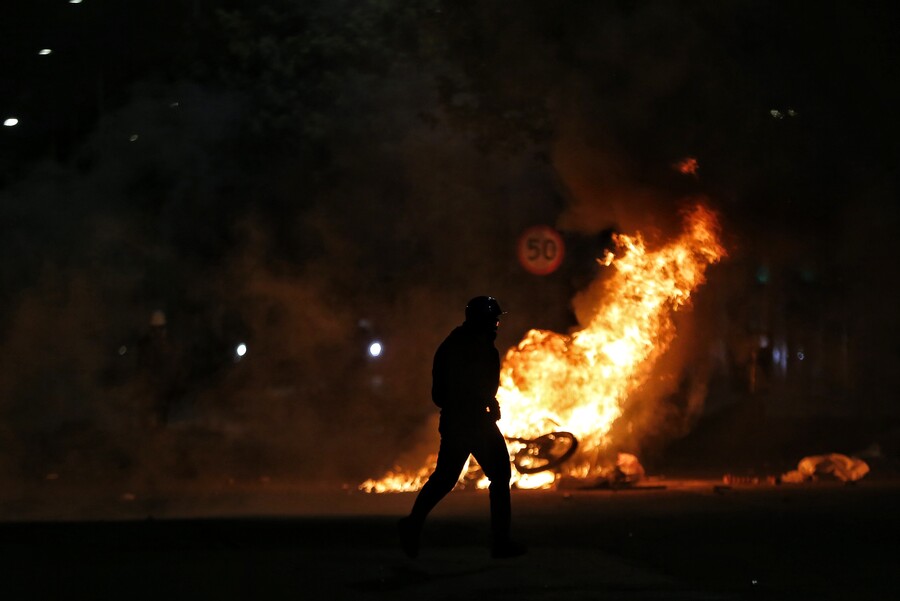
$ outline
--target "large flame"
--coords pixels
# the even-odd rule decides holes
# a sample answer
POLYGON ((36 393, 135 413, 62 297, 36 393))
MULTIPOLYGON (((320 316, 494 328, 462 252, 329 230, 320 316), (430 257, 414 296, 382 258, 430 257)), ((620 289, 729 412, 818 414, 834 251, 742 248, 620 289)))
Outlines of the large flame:
MULTIPOLYGON (((705 281, 706 268, 726 255, 719 241, 719 227, 715 214, 700 204, 685 213, 685 227, 682 235, 656 250, 648 250, 640 234, 615 236, 616 250, 599 261, 614 271, 593 285, 600 287, 599 302, 585 326, 570 335, 531 329, 517 346, 509 349, 504 357, 497 396, 502 408, 501 430, 509 438, 534 438, 551 431, 572 432, 580 440, 578 456, 560 467, 565 474, 584 477, 597 473, 599 452, 610 446, 610 430, 627 405, 630 395, 647 381, 658 358, 666 352, 676 333, 671 314, 689 302, 691 292, 705 281)), ((378 481, 369 480, 359 487, 370 492, 418 490, 434 466, 434 458, 429 458, 427 467, 412 471, 396 470, 378 481)), ((556 479, 550 471, 524 477, 514 472, 517 485, 524 488, 548 486, 556 479)), ((520 448, 522 443, 510 442, 511 454, 520 448)))

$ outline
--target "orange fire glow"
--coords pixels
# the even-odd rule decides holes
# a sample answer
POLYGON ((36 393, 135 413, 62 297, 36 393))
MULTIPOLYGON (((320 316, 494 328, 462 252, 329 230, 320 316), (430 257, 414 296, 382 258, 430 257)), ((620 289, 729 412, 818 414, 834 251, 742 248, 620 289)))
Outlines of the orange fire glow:
POLYGON ((685 175, 692 175, 696 177, 698 174, 699 164, 696 158, 692 157, 688 157, 676 163, 675 167, 679 172, 685 175))
MULTIPOLYGON (((585 478, 600 474, 599 452, 609 447, 611 428, 627 406, 630 395, 649 379, 657 359, 665 353, 676 334, 672 314, 689 303, 690 293, 705 281, 705 269, 726 255, 719 241, 719 228, 715 213, 699 204, 686 213, 683 234, 656 250, 648 250, 641 236, 616 235, 616 250, 599 261, 613 271, 594 283, 601 301, 584 327, 570 335, 531 329, 517 346, 509 349, 504 357, 497 397, 504 413, 499 425, 507 438, 534 438, 551 431, 569 431, 579 439, 578 453, 555 472, 542 472, 525 476, 513 472, 515 484, 521 488, 550 487, 559 474, 585 478)), ((418 490, 433 468, 435 457, 431 457, 424 468, 407 471, 398 469, 379 480, 368 480, 359 488, 371 492, 418 490)), ((521 447, 520 443, 510 442, 511 456, 521 447)))

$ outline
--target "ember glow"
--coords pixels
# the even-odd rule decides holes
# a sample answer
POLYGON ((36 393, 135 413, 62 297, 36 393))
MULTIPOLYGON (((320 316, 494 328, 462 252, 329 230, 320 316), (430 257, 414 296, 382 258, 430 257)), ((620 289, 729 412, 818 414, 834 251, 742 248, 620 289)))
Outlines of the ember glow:
MULTIPOLYGON (((500 387, 497 396, 504 413, 499 427, 508 438, 535 438, 552 431, 571 431, 579 440, 578 454, 557 469, 558 474, 585 478, 600 475, 606 467, 597 458, 611 445, 610 430, 628 405, 630 395, 647 382, 658 359, 666 352, 676 334, 672 313, 687 305, 692 291, 704 282, 706 268, 726 255, 719 241, 719 227, 715 214, 699 204, 685 213, 683 234, 656 250, 648 250, 641 235, 616 235, 616 250, 598 261, 612 270, 595 283, 600 301, 588 323, 571 335, 531 329, 518 345, 508 350, 502 363, 500 387)), ((370 492, 417 490, 435 465, 432 457, 427 468, 406 472, 399 469, 378 481, 368 480, 359 487, 370 492)), ((550 487, 556 478, 552 471, 523 476, 514 471, 514 483, 521 488, 550 487)), ((521 443, 510 443, 511 457, 521 448, 521 443)), ((479 488, 487 483, 478 481, 479 488)))
POLYGON ((697 176, 698 174, 699 164, 696 158, 692 157, 688 157, 676 163, 675 167, 679 172, 685 175, 690 175, 697 176))

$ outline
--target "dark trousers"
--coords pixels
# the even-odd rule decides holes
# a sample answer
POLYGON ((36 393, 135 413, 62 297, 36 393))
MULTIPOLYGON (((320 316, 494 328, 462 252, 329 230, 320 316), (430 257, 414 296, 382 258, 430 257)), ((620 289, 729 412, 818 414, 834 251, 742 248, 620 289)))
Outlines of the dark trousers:
POLYGON ((511 472, 509 455, 504 438, 495 422, 485 419, 459 424, 441 417, 441 441, 436 468, 417 496, 410 516, 421 524, 437 503, 453 489, 458 480, 470 454, 477 460, 490 482, 489 491, 492 535, 495 543, 507 541, 509 537, 511 516, 510 497, 510 482, 511 472))

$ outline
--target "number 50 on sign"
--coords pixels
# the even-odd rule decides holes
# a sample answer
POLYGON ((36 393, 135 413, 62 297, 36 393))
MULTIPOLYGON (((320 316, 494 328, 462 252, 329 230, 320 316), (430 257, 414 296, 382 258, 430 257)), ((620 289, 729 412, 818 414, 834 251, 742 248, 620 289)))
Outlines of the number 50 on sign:
POLYGON ((554 228, 543 225, 529 227, 519 238, 517 249, 519 261, 525 269, 536 275, 547 275, 555 271, 562 262, 564 254, 564 244, 561 236, 554 228))

